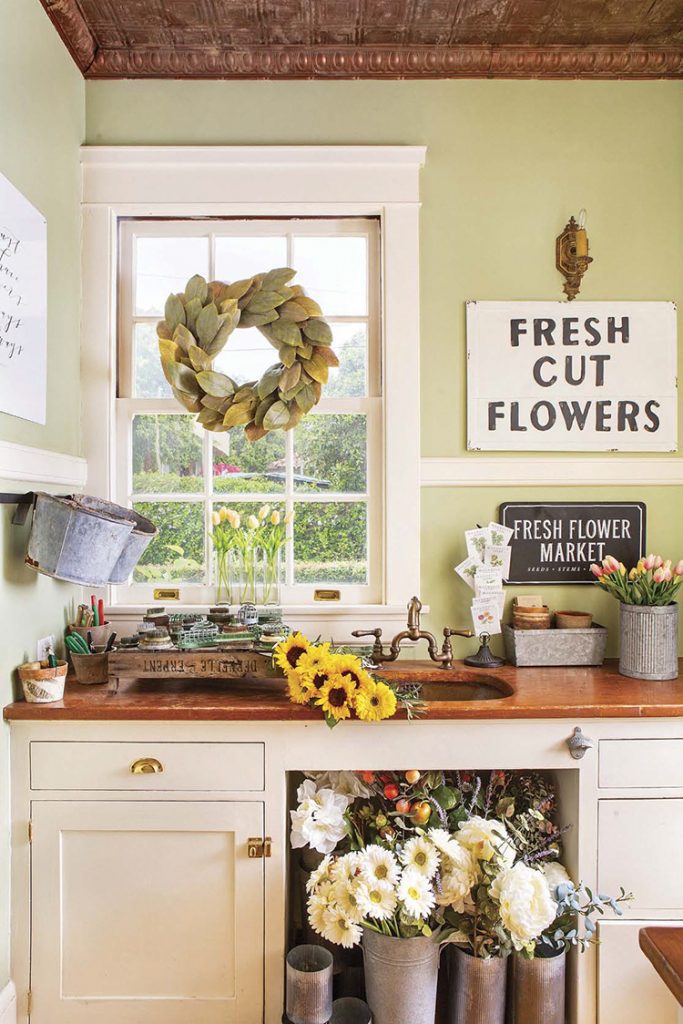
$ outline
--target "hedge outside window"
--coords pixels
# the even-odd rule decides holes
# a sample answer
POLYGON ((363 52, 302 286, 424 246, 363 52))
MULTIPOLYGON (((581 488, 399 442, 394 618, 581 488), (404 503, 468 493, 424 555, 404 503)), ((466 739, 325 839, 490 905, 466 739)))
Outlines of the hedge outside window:
MULTIPOLYGON (((147 515, 159 526, 159 536, 147 549, 130 582, 129 601, 150 602, 155 585, 179 584, 183 601, 205 603, 213 599, 215 583, 208 532, 212 510, 225 505, 247 515, 265 503, 295 514, 285 547, 283 604, 308 604, 315 588, 334 585, 350 603, 373 603, 380 599, 382 584, 381 506, 382 499, 379 292, 379 232, 376 218, 294 220, 124 220, 120 224, 117 423, 119 500, 147 515), (340 366, 332 370, 320 404, 291 432, 275 432, 253 444, 247 440, 241 427, 219 434, 205 432, 175 401, 160 369, 155 329, 169 291, 181 290, 192 273, 227 282, 281 265, 297 269, 296 281, 320 304, 333 331, 340 366)), ((259 377, 278 354, 255 327, 234 332, 214 367, 242 383, 259 377)))

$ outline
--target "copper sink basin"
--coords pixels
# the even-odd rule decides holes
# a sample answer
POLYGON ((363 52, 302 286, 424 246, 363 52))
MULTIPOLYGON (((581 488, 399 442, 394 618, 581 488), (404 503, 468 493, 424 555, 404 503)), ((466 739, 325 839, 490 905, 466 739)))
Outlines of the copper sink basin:
POLYGON ((455 679, 451 678, 443 681, 431 681, 419 683, 420 697, 428 703, 439 702, 460 702, 494 700, 501 700, 512 696, 514 692, 512 686, 499 677, 473 673, 455 679))

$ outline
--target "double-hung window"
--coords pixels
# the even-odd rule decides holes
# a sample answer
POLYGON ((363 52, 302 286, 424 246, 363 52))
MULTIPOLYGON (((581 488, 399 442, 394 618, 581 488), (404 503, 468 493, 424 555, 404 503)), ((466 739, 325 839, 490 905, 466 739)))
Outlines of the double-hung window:
MULTIPOLYGON (((159 532, 133 573, 124 601, 131 604, 151 603, 156 587, 178 587, 183 604, 206 603, 215 599, 216 583, 210 538, 212 511, 235 508, 243 517, 265 506, 293 514, 284 550, 282 600, 284 605, 308 605, 318 589, 338 590, 341 602, 356 605, 382 603, 384 590, 383 503, 384 490, 380 251, 380 219, 371 217, 199 218, 188 219, 123 217, 118 220, 117 381, 115 403, 115 499, 154 520, 159 532), (275 431, 253 444, 246 439, 242 426, 223 433, 208 433, 176 402, 162 373, 155 330, 169 292, 180 292, 192 274, 229 282, 285 265, 297 269, 296 282, 319 304, 332 329, 340 366, 332 370, 320 403, 293 431, 275 431)), ((213 366, 241 383, 257 380, 279 356, 257 328, 236 328, 213 366)))

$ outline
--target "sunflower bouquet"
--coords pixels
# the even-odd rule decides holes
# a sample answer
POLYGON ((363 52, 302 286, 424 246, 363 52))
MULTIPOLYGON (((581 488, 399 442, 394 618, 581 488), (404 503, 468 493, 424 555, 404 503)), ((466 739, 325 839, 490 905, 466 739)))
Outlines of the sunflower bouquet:
POLYGON ((331 729, 341 720, 354 718, 367 722, 375 722, 393 717, 399 706, 405 708, 410 716, 420 711, 421 703, 415 694, 373 677, 363 666, 360 658, 350 653, 335 651, 329 642, 312 643, 299 631, 289 636, 274 649, 274 664, 282 670, 287 680, 290 699, 293 703, 319 707, 331 729))

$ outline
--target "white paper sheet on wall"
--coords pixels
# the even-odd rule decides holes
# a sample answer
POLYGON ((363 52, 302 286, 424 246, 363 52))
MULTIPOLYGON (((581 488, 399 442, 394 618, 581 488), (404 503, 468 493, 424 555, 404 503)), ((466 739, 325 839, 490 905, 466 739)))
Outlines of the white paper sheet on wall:
POLYGON ((41 424, 46 424, 47 360, 47 221, 12 184, 0 173, 0 411, 41 424))

